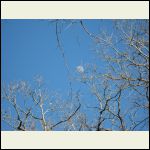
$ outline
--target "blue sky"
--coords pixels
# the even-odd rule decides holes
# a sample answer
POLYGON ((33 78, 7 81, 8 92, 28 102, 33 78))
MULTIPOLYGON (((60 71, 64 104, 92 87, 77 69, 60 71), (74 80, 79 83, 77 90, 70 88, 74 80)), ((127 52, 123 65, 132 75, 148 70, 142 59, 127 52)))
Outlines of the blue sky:
MULTIPOLYGON (((63 59, 57 43, 55 29, 55 24, 50 23, 48 20, 16 20, 1 20, 2 28, 2 81, 6 83, 10 83, 11 81, 24 80, 31 82, 36 75, 42 76, 46 84, 46 86, 50 88, 50 90, 57 90, 63 93, 68 91, 69 85, 67 75, 67 70, 64 65, 64 61, 63 59)), ((73 76, 76 74, 76 67, 81 64, 94 63, 100 63, 99 59, 97 60, 96 56, 92 49, 93 49, 93 44, 90 38, 86 34, 83 30, 80 25, 76 24, 72 25, 66 24, 62 30, 61 39, 69 67, 73 76)), ((104 28, 105 26, 108 31, 108 24, 110 28, 111 21, 85 20, 84 22, 87 26, 91 32, 96 33, 100 30, 100 26, 104 28)), ((77 83, 73 83, 73 88, 78 89, 82 86, 77 83)))
MULTIPOLYGON (((2 35, 2 64, 1 68, 2 72, 1 76, 2 82, 7 84, 14 81, 23 80, 28 81, 32 83, 35 76, 38 75, 42 76, 47 87, 52 91, 54 90, 66 94, 68 93, 69 85, 66 68, 64 66, 64 61, 62 57, 61 53, 57 45, 55 29, 55 25, 54 25, 47 20, 16 20, 1 20, 2 30, 1 37, 2 35)), ((81 64, 91 63, 95 58, 91 49, 92 43, 89 37, 85 34, 80 26, 75 24, 71 26, 68 24, 62 31, 61 38, 66 57, 71 71, 74 76, 75 72, 75 67, 81 64)), ((94 32, 98 31, 98 25, 97 28, 93 28, 93 22, 96 26, 98 22, 94 19, 92 23, 85 21, 90 29, 94 32)), ((83 86, 75 83, 72 85, 73 89, 78 90, 83 86)))
MULTIPOLYGON (((35 76, 38 75, 42 76, 46 85, 51 91, 55 90, 65 94, 67 94, 69 88, 69 84, 67 76, 67 71, 64 65, 64 61, 61 54, 57 44, 56 35, 55 24, 49 22, 49 20, 18 20, 12 19, 14 20, 1 20, 1 31, 2 43, 1 50, 2 48, 1 57, 1 78, 2 82, 7 84, 13 81, 24 80, 28 81, 32 83, 35 76)), ((75 24, 71 25, 65 23, 61 33, 61 39, 62 43, 70 70, 73 76, 76 76, 76 70, 75 72, 76 66, 91 63, 95 63, 101 67, 105 72, 105 67, 103 63, 98 59, 96 55, 93 51, 94 46, 92 41, 83 30, 79 24, 75 24)), ((107 32, 112 32, 112 20, 84 20, 84 23, 91 32, 97 34, 101 30, 107 30, 107 32)), ((83 85, 75 82, 73 82, 72 86, 75 91, 82 89, 86 93, 87 88, 83 85)), ((83 97, 89 100, 92 96, 90 94, 83 97)))
MULTIPOLYGON (((9 82, 13 80, 32 80, 34 76, 38 74, 42 76, 46 82, 50 84, 51 88, 58 89, 64 89, 67 83, 66 76, 66 70, 64 67, 63 59, 62 59, 60 51, 57 47, 55 29, 55 25, 50 25, 49 21, 43 20, 2 20, 2 62, 2 78, 5 82, 9 82)), ((62 33, 62 38, 64 45, 63 45, 65 50, 66 56, 70 65, 71 70, 74 71, 76 66, 81 63, 90 62, 92 59, 90 48, 90 44, 91 44, 89 38, 82 34, 83 31, 77 26, 73 26, 75 27, 69 28, 62 33), (79 46, 77 39, 81 41, 79 46), (89 43, 89 44, 82 44, 84 43, 89 43), (70 37, 69 39, 66 37, 70 37)))

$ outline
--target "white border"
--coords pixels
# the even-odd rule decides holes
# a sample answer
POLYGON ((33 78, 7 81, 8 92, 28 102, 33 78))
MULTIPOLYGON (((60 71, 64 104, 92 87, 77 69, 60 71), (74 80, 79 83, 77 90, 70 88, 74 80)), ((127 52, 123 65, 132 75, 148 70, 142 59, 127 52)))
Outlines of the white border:
POLYGON ((56 19, 63 19, 61 18, 68 19, 118 19, 122 18, 123 19, 148 19, 149 17, 149 1, 43 1, 2 1, 1 4, 1 18, 4 19, 23 19, 21 18, 28 19, 49 19, 47 18, 56 19))
MULTIPOLYGON (((80 1, 79 2, 75 1, 70 2, 68 1, 32 1, 1 1, 1 18, 4 19, 66 19, 149 19, 149 1, 93 1, 95 2, 89 1, 86 2, 80 1)), ((75 149, 81 148, 92 149, 96 148, 103 149, 119 149, 123 148, 128 149, 148 149, 149 145, 149 131, 123 132, 116 131, 110 132, 93 132, 95 131, 87 132, 65 132, 61 131, 51 132, 29 132, 1 131, 1 136, 2 140, 1 144, 1 148, 6 149, 12 148, 13 149, 23 148, 32 149, 32 148, 37 149, 41 148, 44 149, 49 148, 47 149, 56 148, 60 149, 77 148, 75 149)))
POLYGON ((1 144, 3 149, 22 149, 20 148, 29 149, 55 149, 53 148, 62 149, 72 149, 70 148, 79 149, 106 149, 104 148, 111 149, 122 149, 120 148, 129 149, 148 149, 149 145, 149 134, 148 132, 134 131, 128 132, 124 131, 118 132, 120 131, 111 131, 113 132, 107 131, 109 132, 101 131, 100 132, 94 131, 87 131, 89 132, 81 131, 52 131, 48 132, 36 131, 27 131, 23 132, 15 131, 17 132, 9 131, 4 131, 6 132, 2 132, 2 142, 1 144))

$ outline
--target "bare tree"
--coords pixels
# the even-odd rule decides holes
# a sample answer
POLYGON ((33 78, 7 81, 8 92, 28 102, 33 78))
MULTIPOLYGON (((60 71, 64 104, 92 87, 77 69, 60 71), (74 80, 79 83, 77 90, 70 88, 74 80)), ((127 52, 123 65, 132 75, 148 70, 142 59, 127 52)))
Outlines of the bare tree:
POLYGON ((2 102, 2 106, 6 103, 8 107, 6 111, 2 109, 1 116, 2 114, 2 120, 14 129, 22 131, 31 130, 42 130, 46 131, 55 130, 76 130, 80 131, 84 130, 93 131, 108 131, 119 130, 123 131, 130 130, 128 131, 137 130, 148 130, 149 122, 149 20, 113 20, 113 28, 112 33, 105 31, 102 28, 99 33, 95 34, 90 31, 84 22, 84 20, 57 20, 50 20, 50 22, 55 24, 56 28, 56 38, 64 63, 66 69, 68 74, 68 82, 70 86, 69 93, 65 98, 60 96, 62 95, 57 93, 52 93, 45 89, 43 84, 41 78, 36 78, 36 87, 32 86, 25 81, 19 81, 7 86, 3 85, 1 94, 2 102), (62 45, 61 33, 75 24, 79 25, 83 31, 94 43, 94 51, 101 65, 95 64, 85 64, 82 66, 77 66, 76 71, 79 74, 71 73, 69 63, 65 54, 65 51, 62 45), (85 99, 83 94, 81 97, 82 91, 75 91, 72 87, 73 82, 80 82, 85 85, 92 97, 91 99, 95 103, 86 103, 82 101, 85 99), (88 116, 92 114, 92 118, 88 116))
POLYGON ((86 78, 86 84, 89 85, 90 89, 98 100, 100 105, 99 106, 99 115, 98 122, 96 128, 98 130, 107 130, 105 127, 105 120, 108 124, 112 124, 110 130, 116 129, 117 130, 134 130, 146 127, 147 128, 149 124, 149 20, 114 20, 114 30, 115 34, 113 36, 113 33, 101 32, 97 35, 91 33, 85 25, 82 20, 80 22, 81 26, 86 34, 93 40, 96 46, 95 51, 101 61, 105 61, 105 73, 100 70, 97 65, 90 73, 92 73, 92 79, 85 74, 83 78, 86 78), (144 116, 140 116, 142 112, 144 112, 144 116), (127 107, 123 108, 123 104, 127 107))
POLYGON ((73 120, 77 120, 80 115, 79 111, 81 106, 80 101, 80 95, 76 93, 75 93, 72 101, 63 100, 60 94, 52 92, 51 96, 50 96, 48 91, 43 86, 43 85, 38 77, 36 87, 32 87, 25 81, 20 81, 12 83, 8 86, 3 86, 2 93, 1 98, 2 96, 2 105, 7 102, 7 106, 6 110, 2 110, 2 120, 15 130, 25 131, 28 130, 41 130, 46 131, 55 130, 56 127, 60 125, 63 127, 62 130, 77 130, 75 123, 71 121, 73 120))

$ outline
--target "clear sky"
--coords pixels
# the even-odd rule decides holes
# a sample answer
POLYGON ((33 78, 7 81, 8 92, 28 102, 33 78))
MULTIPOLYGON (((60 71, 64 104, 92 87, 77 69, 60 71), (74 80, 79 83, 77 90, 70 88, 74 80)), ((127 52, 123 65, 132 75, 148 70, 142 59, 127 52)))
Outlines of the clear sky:
MULTIPOLYGON (((9 82, 13 80, 32 80, 34 76, 38 74, 42 76, 46 82, 52 87, 50 88, 59 89, 66 89, 67 85, 66 75, 66 71, 61 54, 57 46, 55 30, 55 25, 50 24, 47 20, 1 20, 2 28, 2 81, 9 82)), ((91 55, 92 51, 90 49, 91 45, 92 46, 88 36, 85 36, 83 30, 78 26, 75 25, 70 28, 66 28, 63 32, 61 37, 64 44, 64 48, 68 62, 69 62, 70 68, 73 72, 75 69, 75 67, 81 63, 89 63, 95 58, 91 55)), ((92 26, 89 22, 88 27, 92 26)))
MULTIPOLYGON (((62 93, 68 93, 69 85, 67 75, 67 71, 64 65, 64 61, 61 54, 57 44, 56 35, 55 25, 47 20, 12 20, 1 20, 1 31, 2 43, 1 50, 2 48, 1 57, 1 80, 7 84, 13 81, 24 80, 32 82, 34 77, 38 75, 42 76, 47 86, 50 90, 54 90, 59 91, 62 93)), ((64 24, 64 27, 62 28, 61 39, 67 60, 72 74, 76 75, 75 68, 80 65, 91 63, 95 63, 102 66, 102 69, 105 69, 104 64, 100 63, 93 51, 93 44, 90 38, 86 34, 81 27, 77 24, 69 25, 71 24, 64 24)), ((90 31, 94 33, 99 32, 103 27, 103 30, 112 31, 112 20, 84 20, 84 22, 90 31)), ((80 89, 81 87, 84 88, 81 84, 73 83, 73 89, 76 90, 80 89)), ((86 95, 88 97, 90 96, 86 95)))
MULTIPOLYGON (((24 80, 31 82, 36 75, 42 76, 47 86, 50 90, 54 90, 59 91, 62 93, 67 93, 69 87, 66 68, 64 66, 64 61, 62 57, 61 53, 58 47, 56 39, 55 26, 47 20, 1 20, 2 30, 1 36, 2 36, 2 69, 2 82, 9 83, 13 81, 24 80)), ((69 26, 69 24, 63 28, 61 36, 65 53, 71 71, 74 75, 76 66, 80 65, 80 64, 93 62, 94 58, 92 54, 92 45, 91 41, 88 36, 84 33, 80 26, 76 25, 69 26)), ((92 23, 87 21, 88 28, 91 28, 93 32, 98 29, 98 27, 93 29, 93 23, 97 24, 96 20, 92 23)), ((74 83, 73 88, 77 85, 74 83)))

